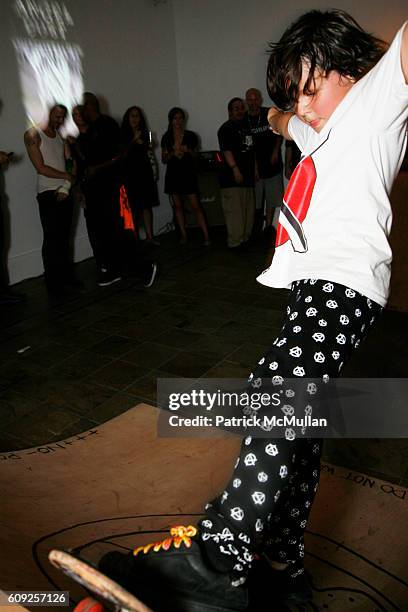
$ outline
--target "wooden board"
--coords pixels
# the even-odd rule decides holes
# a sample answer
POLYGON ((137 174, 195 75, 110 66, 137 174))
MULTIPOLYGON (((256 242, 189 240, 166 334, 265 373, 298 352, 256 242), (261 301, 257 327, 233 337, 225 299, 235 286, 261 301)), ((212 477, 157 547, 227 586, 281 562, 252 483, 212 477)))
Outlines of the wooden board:
MULTIPOLYGON (((4 590, 69 590, 73 603, 87 595, 83 589, 50 565, 46 557, 52 548, 71 548, 93 563, 110 549, 126 550, 147 542, 160 540, 164 531, 174 524, 196 524, 206 502, 220 492, 231 474, 240 443, 237 438, 159 438, 156 432, 158 410, 146 405, 139 405, 105 424, 68 440, 18 452, 0 454, 0 587, 4 590)), ((308 528, 305 561, 313 576, 315 606, 332 612, 354 610, 361 612, 408 610, 408 568, 407 555, 408 493, 406 489, 334 466, 324 465, 320 486, 308 528)))

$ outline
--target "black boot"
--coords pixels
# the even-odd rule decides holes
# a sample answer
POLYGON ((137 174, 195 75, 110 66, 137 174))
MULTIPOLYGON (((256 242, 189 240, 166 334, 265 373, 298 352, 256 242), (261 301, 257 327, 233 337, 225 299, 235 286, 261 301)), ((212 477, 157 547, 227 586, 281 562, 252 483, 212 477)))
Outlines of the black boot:
POLYGON ((246 610, 248 605, 247 590, 243 585, 233 586, 230 574, 216 571, 210 564, 194 527, 176 527, 171 530, 171 537, 161 542, 141 547, 129 554, 113 551, 103 556, 98 565, 99 570, 158 612, 170 611, 175 612, 240 612, 246 610))
POLYGON ((292 564, 283 570, 277 570, 272 568, 269 561, 265 557, 261 557, 253 565, 248 578, 248 586, 251 604, 250 611, 257 610, 260 601, 270 600, 278 604, 303 604, 311 601, 313 597, 313 593, 303 567, 301 563, 292 564))

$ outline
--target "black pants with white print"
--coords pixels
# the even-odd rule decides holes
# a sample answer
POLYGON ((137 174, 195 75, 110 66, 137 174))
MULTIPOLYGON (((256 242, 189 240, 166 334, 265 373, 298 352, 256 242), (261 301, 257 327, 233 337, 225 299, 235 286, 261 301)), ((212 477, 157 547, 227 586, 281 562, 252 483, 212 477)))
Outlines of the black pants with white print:
MULTIPOLYGON (((201 538, 210 559, 220 569, 231 570, 238 583, 243 582, 256 552, 265 551, 271 559, 291 565, 293 576, 303 571, 304 541, 303 537, 311 507, 318 487, 322 441, 292 434, 281 438, 262 438, 249 436, 245 438, 231 479, 222 495, 207 505, 205 516, 200 523, 201 538)), ((306 377, 324 381, 338 376, 342 368, 365 336, 382 309, 378 304, 353 290, 335 283, 312 279, 297 281, 293 284, 283 326, 271 349, 261 359, 249 378, 250 386, 259 388, 263 381, 279 378, 281 384, 290 379, 306 377)), ((304 394, 301 408, 305 414, 311 409, 304 394)))

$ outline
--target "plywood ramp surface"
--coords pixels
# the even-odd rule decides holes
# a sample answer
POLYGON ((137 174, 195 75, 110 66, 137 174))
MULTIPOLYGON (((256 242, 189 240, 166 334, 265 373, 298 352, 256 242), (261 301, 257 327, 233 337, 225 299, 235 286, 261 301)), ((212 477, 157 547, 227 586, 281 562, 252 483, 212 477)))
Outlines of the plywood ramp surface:
MULTIPOLYGON (((68 440, 18 452, 0 454, 0 588, 4 590, 70 590, 72 605, 86 594, 84 590, 57 571, 46 561, 50 548, 73 548, 89 561, 97 561, 102 554, 113 547, 123 550, 160 538, 170 525, 196 523, 206 502, 217 495, 229 479, 240 445, 238 438, 163 438, 157 436, 158 410, 146 405, 139 405, 105 424, 68 440)), ((405 489, 330 465, 324 465, 319 491, 308 528, 305 562, 312 574, 315 601, 310 610, 355 611, 362 612, 408 610, 408 571, 407 554, 408 494, 405 489)))

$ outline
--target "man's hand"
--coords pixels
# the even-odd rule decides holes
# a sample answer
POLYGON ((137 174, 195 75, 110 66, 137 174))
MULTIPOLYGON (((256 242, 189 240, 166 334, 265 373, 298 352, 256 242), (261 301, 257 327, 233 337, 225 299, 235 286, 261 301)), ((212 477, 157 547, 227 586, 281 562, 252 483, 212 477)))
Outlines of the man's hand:
POLYGON ((57 201, 62 201, 68 198, 71 187, 71 183, 68 179, 56 190, 55 194, 57 201))
POLYGON ((238 167, 239 166, 234 166, 233 171, 234 179, 237 184, 242 184, 244 181, 243 175, 242 174, 238 167))
POLYGON ((56 198, 59 202, 67 199, 68 198, 68 194, 64 192, 58 191, 56 193, 56 198))
POLYGON ((0 151, 0 165, 3 165, 8 163, 9 159, 9 157, 7 153, 3 151, 0 151))

